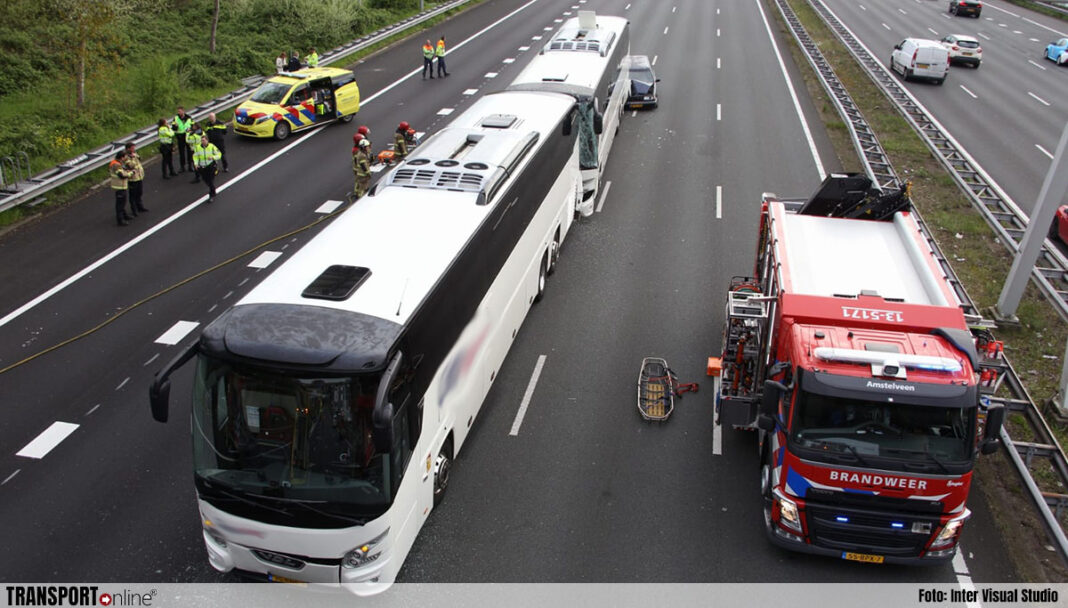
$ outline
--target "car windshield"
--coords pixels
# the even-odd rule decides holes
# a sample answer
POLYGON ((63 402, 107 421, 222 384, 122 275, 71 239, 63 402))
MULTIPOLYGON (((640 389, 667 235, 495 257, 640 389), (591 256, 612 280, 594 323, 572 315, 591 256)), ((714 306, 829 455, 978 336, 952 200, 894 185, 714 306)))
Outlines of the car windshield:
POLYGON ((230 496, 248 503, 277 506, 277 500, 306 505, 316 513, 350 521, 383 513, 391 501, 388 455, 376 452, 372 432, 372 414, 380 373, 340 377, 303 377, 243 367, 202 356, 198 366, 194 392, 192 417, 195 475, 224 500, 230 496))
POLYGON ((629 73, 632 80, 634 80, 646 83, 651 83, 655 80, 651 68, 638 67, 636 68, 631 68, 629 73))
POLYGON ((293 85, 291 84, 282 83, 269 81, 262 84, 253 94, 249 99, 254 102, 268 104, 280 104, 293 85))
POLYGON ((876 402, 821 395, 801 390, 798 395, 790 431, 791 439, 804 447, 851 455, 862 460, 867 457, 892 459, 896 462, 923 463, 939 468, 944 463, 960 463, 970 460, 975 441, 973 435, 977 408, 922 406, 896 402, 876 402))

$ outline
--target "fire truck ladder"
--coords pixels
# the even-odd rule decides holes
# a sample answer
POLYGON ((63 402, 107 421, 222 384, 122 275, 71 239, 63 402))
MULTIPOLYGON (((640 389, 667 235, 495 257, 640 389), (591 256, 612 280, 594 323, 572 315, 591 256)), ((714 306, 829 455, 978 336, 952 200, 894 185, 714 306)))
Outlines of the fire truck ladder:
MULTIPOLYGON (((1058 476, 1059 488, 1068 488, 1068 459, 1010 363, 998 349, 983 349, 994 340, 988 332, 995 324, 984 319, 935 242, 918 211, 915 216, 926 239, 957 294, 968 322, 979 339, 981 377, 997 378, 980 389, 984 403, 1003 405, 1009 412, 1023 415, 1034 441, 1014 441, 1005 427, 1001 432, 1001 439, 1012 462, 1038 511, 1062 559, 1068 563, 1068 538, 1059 522, 1062 511, 1068 508, 1068 495, 1061 491, 1042 491, 1031 474, 1037 458, 1058 476)), ((1015 254, 1029 219, 956 141, 927 112, 857 38, 820 0, 807 0, 872 79, 885 93, 940 159, 1011 252, 1015 254)), ((776 0, 780 13, 850 130, 854 144, 871 180, 883 188, 900 182, 883 149, 846 90, 786 0, 776 0)), ((1068 261, 1048 240, 1032 275, 1063 318, 1068 319, 1066 270, 1068 261)))

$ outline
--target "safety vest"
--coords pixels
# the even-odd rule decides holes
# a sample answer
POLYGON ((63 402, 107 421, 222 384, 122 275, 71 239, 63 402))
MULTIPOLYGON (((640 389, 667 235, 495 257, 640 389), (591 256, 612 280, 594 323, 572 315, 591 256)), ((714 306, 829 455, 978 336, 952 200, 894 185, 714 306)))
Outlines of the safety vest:
POLYGON ((319 59, 318 53, 314 52, 307 56, 307 63, 309 67, 317 67, 319 59))
POLYGON ((443 40, 438 40, 436 50, 436 55, 439 57, 444 57, 445 53, 445 44, 443 40))
POLYGON ((434 48, 428 44, 424 44, 423 49, 424 59, 432 59, 434 56, 434 48))
POLYGON ((196 167, 201 168, 207 167, 221 159, 222 155, 218 148, 213 144, 209 142, 206 146, 197 145, 194 149, 193 156, 193 161, 196 167))
POLYGON ((174 131, 166 126, 160 126, 158 132, 159 142, 164 145, 171 145, 174 140, 174 131))
POLYGON ((217 141, 222 140, 226 133, 227 129, 227 123, 220 121, 210 122, 204 127, 210 140, 213 143, 217 141))
POLYGON ((187 144, 191 149, 199 145, 201 134, 194 131, 190 131, 185 134, 185 140, 187 144))
POLYGON ((115 190, 124 190, 128 189, 127 182, 130 173, 124 169, 122 163, 115 159, 112 159, 108 166, 109 172, 111 188, 115 190))
POLYGON ((176 115, 173 121, 176 127, 176 133, 180 135, 185 133, 190 130, 193 123, 192 119, 188 114, 183 121, 183 119, 176 115))
POLYGON ((129 181, 142 181, 144 177, 144 170, 138 154, 134 153, 127 155, 126 168, 130 173, 129 177, 129 181))

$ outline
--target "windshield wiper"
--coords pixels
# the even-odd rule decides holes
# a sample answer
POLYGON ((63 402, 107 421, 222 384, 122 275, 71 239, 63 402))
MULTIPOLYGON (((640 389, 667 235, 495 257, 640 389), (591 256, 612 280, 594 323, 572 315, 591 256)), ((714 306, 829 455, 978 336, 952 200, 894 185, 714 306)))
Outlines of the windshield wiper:
POLYGON ((270 500, 284 503, 297 505, 319 514, 350 522, 356 525, 366 525, 367 519, 355 518, 330 512, 311 506, 313 504, 325 504, 329 501, 316 501, 304 499, 286 498, 264 495, 263 498, 270 500))
POLYGON ((857 451, 855 447, 847 443, 840 444, 836 444, 842 446, 848 449, 861 464, 865 466, 870 466, 864 458, 860 456, 859 452, 857 451))
POLYGON ((927 449, 921 450, 912 450, 896 448, 883 448, 885 451, 895 453, 921 454, 927 457, 932 462, 940 468, 943 473, 949 474, 950 472, 943 462, 927 449))
POLYGON ((273 507, 258 502, 221 489, 216 488, 215 491, 227 497, 231 500, 239 501, 260 508, 266 509, 272 511, 291 517, 293 517, 292 513, 286 510, 273 507))

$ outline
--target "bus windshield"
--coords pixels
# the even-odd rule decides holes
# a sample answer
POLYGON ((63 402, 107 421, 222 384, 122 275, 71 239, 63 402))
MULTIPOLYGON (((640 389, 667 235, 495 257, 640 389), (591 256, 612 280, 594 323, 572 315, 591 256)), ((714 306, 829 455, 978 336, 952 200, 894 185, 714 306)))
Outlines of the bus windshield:
POLYGON ((949 407, 910 405, 906 403, 865 401, 817 394, 799 390, 789 437, 803 447, 847 454, 862 461, 869 457, 880 459, 880 466, 894 467, 894 462, 914 468, 918 462, 931 470, 943 472, 946 463, 959 464, 970 461, 973 454, 977 407, 949 407))
POLYGON ((301 521, 282 518, 277 523, 315 527, 341 527, 360 524, 385 512, 390 503, 391 495, 388 454, 376 453, 372 433, 372 411, 381 373, 339 377, 307 377, 245 367, 201 356, 197 369, 192 412, 195 474, 202 497, 231 512, 254 511, 245 515, 258 520, 279 520, 266 514, 285 512, 301 521))
POLYGON ((266 104, 280 104, 292 87, 292 84, 282 83, 267 81, 262 84, 253 94, 250 98, 250 101, 266 104))

